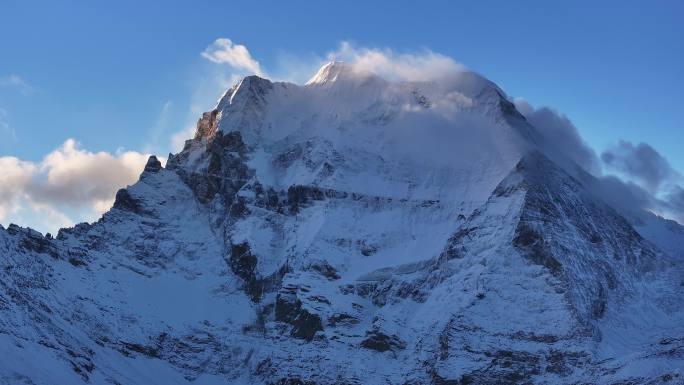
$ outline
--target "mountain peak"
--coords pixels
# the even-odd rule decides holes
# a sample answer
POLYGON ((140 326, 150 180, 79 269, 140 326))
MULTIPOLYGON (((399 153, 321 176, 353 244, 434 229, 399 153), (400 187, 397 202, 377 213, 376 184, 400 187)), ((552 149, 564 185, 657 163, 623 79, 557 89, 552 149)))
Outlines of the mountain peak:
POLYGON ((321 67, 317 72, 305 85, 322 85, 334 83, 344 79, 348 79, 359 76, 364 77, 370 76, 371 74, 358 68, 352 64, 341 61, 330 61, 321 67))
MULTIPOLYGON (((164 384, 299 384, 594 383, 653 384, 655 378, 679 381, 684 349, 684 305, 679 261, 658 251, 647 236, 642 236, 595 192, 591 175, 573 171, 576 165, 542 144, 539 132, 521 116, 500 87, 472 71, 433 74, 424 79, 398 74, 395 68, 333 61, 324 65, 306 86, 246 76, 223 95, 215 108, 200 117, 195 136, 164 164, 151 155, 138 182, 117 192, 112 209, 97 222, 61 230, 55 239, 15 226, 0 230, 0 329, 0 378, 40 384, 89 383, 164 384)), ((668 247, 681 256, 683 241, 668 247)))

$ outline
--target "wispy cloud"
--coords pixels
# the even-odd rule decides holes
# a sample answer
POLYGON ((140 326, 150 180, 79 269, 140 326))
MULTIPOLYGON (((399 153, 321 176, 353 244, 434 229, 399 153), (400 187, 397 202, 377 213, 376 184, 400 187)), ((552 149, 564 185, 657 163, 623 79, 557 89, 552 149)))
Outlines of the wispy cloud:
POLYGON ((10 124, 8 118, 8 114, 6 110, 0 108, 0 131, 1 137, 5 141, 8 137, 15 142, 17 139, 16 131, 14 129, 10 124))
POLYGON ((165 150, 167 139, 162 136, 168 133, 172 125, 172 114, 174 107, 174 103, 168 99, 162 106, 152 127, 150 128, 147 141, 144 147, 144 152, 149 153, 158 153, 165 150))
POLYGON ((13 88, 17 90, 24 95, 28 95, 32 94, 36 92, 36 88, 30 84, 17 74, 11 74, 0 78, 0 87, 8 87, 13 88))

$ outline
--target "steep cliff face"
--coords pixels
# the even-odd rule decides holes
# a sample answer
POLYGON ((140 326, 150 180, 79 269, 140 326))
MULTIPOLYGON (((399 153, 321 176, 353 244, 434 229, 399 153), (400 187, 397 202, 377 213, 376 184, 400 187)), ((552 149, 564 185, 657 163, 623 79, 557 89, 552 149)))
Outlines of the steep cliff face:
POLYGON ((592 176, 559 165, 543 150, 543 137, 515 109, 496 85, 467 71, 446 82, 391 82, 341 63, 329 63, 305 87, 248 76, 230 90, 199 120, 196 135, 163 166, 151 157, 138 182, 118 192, 113 208, 97 222, 62 230, 54 239, 14 225, 0 231, 0 353, 0 379, 6 383, 237 384, 362 384, 675 383, 683 381, 684 341, 681 257, 656 245, 664 242, 632 224, 595 193, 592 176))

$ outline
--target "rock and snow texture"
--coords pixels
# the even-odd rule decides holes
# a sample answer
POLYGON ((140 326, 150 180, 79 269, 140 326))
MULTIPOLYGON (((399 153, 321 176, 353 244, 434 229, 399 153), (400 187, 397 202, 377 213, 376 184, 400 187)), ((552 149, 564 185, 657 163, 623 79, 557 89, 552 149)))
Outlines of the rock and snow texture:
POLYGON ((645 212, 626 216, 595 192, 593 177, 545 148, 543 136, 523 118, 496 85, 467 70, 441 82, 392 82, 337 61, 326 65, 304 86, 246 76, 199 120, 196 135, 163 166, 152 157, 137 183, 119 191, 113 208, 97 222, 61 230, 55 238, 13 225, 0 231, 0 384, 522 384, 684 384, 684 229, 645 212))

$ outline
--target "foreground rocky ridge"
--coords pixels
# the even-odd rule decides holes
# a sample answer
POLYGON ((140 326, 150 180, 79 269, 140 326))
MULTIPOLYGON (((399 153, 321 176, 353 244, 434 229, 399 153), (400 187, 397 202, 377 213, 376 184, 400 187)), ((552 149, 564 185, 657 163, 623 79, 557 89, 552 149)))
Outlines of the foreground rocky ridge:
POLYGON ((97 222, 61 230, 55 238, 13 225, 0 231, 0 354, 0 383, 243 384, 480 384, 561 383, 650 384, 683 382, 684 343, 683 278, 680 257, 658 245, 660 238, 648 238, 595 192, 591 175, 562 166, 543 149, 543 137, 519 114, 498 87, 472 73, 459 74, 447 84, 390 82, 331 62, 305 87, 248 76, 224 95, 215 108, 200 119, 195 137, 163 166, 152 156, 136 184, 118 192, 113 208, 97 222))

